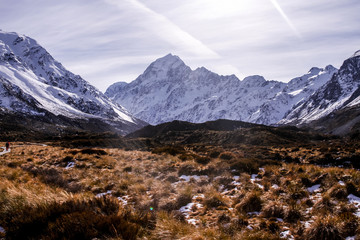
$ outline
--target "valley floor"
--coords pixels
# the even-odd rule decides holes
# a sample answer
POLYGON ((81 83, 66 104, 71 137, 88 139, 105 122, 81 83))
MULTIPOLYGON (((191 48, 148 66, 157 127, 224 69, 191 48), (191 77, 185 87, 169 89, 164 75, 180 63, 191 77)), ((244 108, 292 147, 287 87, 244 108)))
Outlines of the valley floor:
POLYGON ((7 239, 212 239, 360 239, 360 172, 352 167, 359 152, 358 145, 333 142, 302 146, 257 146, 241 145, 225 148, 214 146, 170 146, 155 147, 148 151, 128 150, 113 148, 69 148, 42 144, 14 143, 11 152, 0 156, 0 236, 7 239))

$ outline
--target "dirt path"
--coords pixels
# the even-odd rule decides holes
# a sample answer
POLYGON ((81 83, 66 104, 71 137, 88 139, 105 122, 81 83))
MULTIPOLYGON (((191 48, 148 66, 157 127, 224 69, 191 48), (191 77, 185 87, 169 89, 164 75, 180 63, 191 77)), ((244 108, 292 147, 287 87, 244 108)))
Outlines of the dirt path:
MULTIPOLYGON (((27 143, 26 141, 26 143, 15 145, 11 145, 12 148, 16 147, 29 146, 34 145, 43 146, 47 146, 46 144, 36 143, 27 143)), ((8 149, 8 151, 6 151, 6 147, 0 147, 0 149, 4 149, 2 150, 4 151, 0 152, 0 156, 11 152, 11 148, 8 149)))
POLYGON ((1 152, 0 151, 0 155, 3 155, 8 153, 12 151, 11 150, 10 147, 7 152, 5 147, 0 147, 4 150, 1 152))

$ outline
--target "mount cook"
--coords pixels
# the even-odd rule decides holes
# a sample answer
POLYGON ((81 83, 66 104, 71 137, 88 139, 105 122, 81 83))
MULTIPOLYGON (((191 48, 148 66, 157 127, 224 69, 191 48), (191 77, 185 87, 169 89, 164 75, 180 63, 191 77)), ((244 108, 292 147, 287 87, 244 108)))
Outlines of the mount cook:
MULTIPOLYGON (((152 124, 157 124, 174 120, 182 120, 197 123, 219 119, 237 120, 267 125, 278 124, 302 125, 312 123, 312 127, 321 128, 324 121, 319 119, 331 119, 331 114, 348 109, 360 109, 360 51, 357 51, 354 55, 344 61, 343 65, 338 70, 330 64, 324 68, 313 67, 304 75, 293 79, 287 83, 266 80, 261 76, 249 76, 240 81, 235 75, 227 76, 221 76, 208 70, 203 67, 192 70, 178 57, 170 54, 156 60, 136 79, 131 83, 119 82, 111 85, 105 93, 110 99, 121 104, 137 117, 152 124)), ((349 119, 347 124, 337 121, 336 126, 329 127, 325 132, 336 133, 348 133, 360 121, 360 117, 355 120, 349 119)))
MULTIPOLYGON (((343 67, 339 70, 330 65, 323 68, 311 68, 309 72, 286 83, 275 81, 267 81, 261 76, 250 76, 240 81, 235 75, 227 76, 221 76, 202 67, 192 71, 179 57, 170 54, 153 62, 137 79, 130 83, 118 82, 108 88, 105 94, 111 99, 121 104, 137 117, 152 124, 157 124, 174 120, 181 120, 198 123, 222 118, 269 125, 279 123, 288 124, 303 123, 314 119, 310 118, 310 114, 298 118, 294 117, 299 110, 299 106, 307 106, 311 97, 320 93, 330 81, 334 81, 343 75, 343 67)), ((347 88, 356 87, 355 79, 347 88)), ((314 105, 312 111, 318 111, 314 105)))

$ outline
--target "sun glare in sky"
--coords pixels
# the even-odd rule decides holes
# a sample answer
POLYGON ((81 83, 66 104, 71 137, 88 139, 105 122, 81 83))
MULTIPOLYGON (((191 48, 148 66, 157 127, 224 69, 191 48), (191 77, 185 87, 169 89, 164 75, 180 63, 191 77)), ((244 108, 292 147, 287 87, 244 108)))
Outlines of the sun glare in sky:
POLYGON ((65 0, 59 1, 37 0, 17 0, 7 4, 3 4, 0 19, 2 30, 24 34, 36 40, 56 59, 72 72, 79 75, 103 91, 114 82, 123 81, 130 82, 142 73, 151 62, 170 53, 178 56, 193 69, 203 66, 212 71, 222 75, 236 74, 240 80, 249 75, 261 75, 270 80, 288 81, 304 74, 312 67, 324 67, 329 64, 339 67, 344 59, 359 50, 360 34, 360 0, 318 0, 314 1, 294 0, 186 0, 179 1, 159 0, 65 0))

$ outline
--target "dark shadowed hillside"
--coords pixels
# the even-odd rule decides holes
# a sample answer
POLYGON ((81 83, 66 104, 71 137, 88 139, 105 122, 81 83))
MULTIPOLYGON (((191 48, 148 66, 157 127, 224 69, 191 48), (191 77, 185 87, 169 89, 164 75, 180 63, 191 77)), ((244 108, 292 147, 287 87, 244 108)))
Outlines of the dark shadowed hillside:
POLYGON ((343 136, 347 135, 354 136, 359 134, 360 128, 360 105, 358 104, 356 105, 332 112, 332 113, 309 124, 310 127, 318 131, 321 131, 330 134, 340 135, 343 136))
POLYGON ((219 119, 221 120, 212 121, 201 123, 192 123, 184 121, 174 121, 161 124, 155 126, 149 125, 143 128, 128 135, 127 136, 132 138, 137 137, 155 137, 163 135, 169 132, 174 132, 179 131, 179 132, 200 130, 223 131, 232 131, 237 129, 246 128, 256 127, 261 125, 244 122, 238 121, 219 119))
POLYGON ((273 127, 237 121, 225 120, 218 120, 197 124, 181 121, 175 121, 154 126, 147 126, 128 135, 127 138, 147 138, 155 141, 153 143, 168 144, 194 144, 227 145, 245 144, 258 145, 286 144, 311 142, 309 141, 323 139, 326 137, 321 135, 312 133, 295 127, 273 127))

